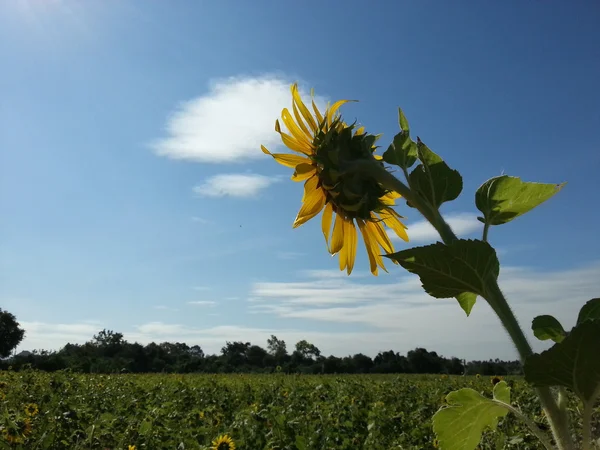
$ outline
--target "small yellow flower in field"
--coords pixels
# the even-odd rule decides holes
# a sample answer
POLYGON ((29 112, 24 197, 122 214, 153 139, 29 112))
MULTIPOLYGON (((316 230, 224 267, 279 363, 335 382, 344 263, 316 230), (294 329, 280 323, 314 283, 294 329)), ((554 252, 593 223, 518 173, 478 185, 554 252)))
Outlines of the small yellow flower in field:
POLYGON ((34 417, 38 414, 39 410, 38 405, 34 403, 29 403, 31 404, 26 405, 24 409, 25 412, 27 416, 32 417, 34 417))
POLYGON ((380 183, 356 170, 350 170, 353 163, 382 159, 373 154, 378 136, 367 134, 362 126, 358 129, 343 122, 337 110, 349 100, 341 100, 328 107, 323 115, 312 100, 313 114, 302 101, 296 83, 291 86, 293 115, 286 107, 282 112, 282 120, 290 134, 283 132, 277 119, 275 128, 285 145, 298 154, 274 154, 261 145, 262 151, 271 156, 280 164, 294 169, 292 181, 304 181, 304 193, 301 206, 293 225, 294 229, 322 212, 322 230, 330 255, 339 254, 339 270, 346 269, 348 274, 352 272, 356 256, 357 240, 356 225, 361 232, 369 258, 371 272, 377 276, 379 266, 385 270, 380 247, 387 253, 394 253, 394 247, 382 224, 392 229, 401 238, 408 242, 408 237, 400 216, 392 209, 399 194, 385 190, 380 183))
POLYGON ((235 444, 233 440, 230 436, 226 435, 222 435, 212 441, 212 445, 211 450, 235 450, 235 444))
POLYGON ((0 381, 0 391, 5 390, 8 388, 8 383, 4 381, 0 381))
POLYGON ((0 401, 4 400, 6 398, 6 394, 4 392, 0 391, 0 401))
POLYGON ((134 445, 128 445, 128 450, 136 450, 136 446, 134 445))
POLYGON ((478 372, 476 375, 476 379, 477 377, 479 379, 481 376, 478 372))

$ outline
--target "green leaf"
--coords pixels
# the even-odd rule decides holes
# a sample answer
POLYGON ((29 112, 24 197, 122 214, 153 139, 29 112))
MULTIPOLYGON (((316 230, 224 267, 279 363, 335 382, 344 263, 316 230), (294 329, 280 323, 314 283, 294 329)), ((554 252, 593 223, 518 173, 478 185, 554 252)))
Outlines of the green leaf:
POLYGON ((138 433, 143 436, 149 433, 151 433, 150 432, 152 428, 152 422, 148 420, 143 420, 145 421, 142 421, 139 428, 138 433))
POLYGON ((558 343, 562 341, 565 338, 566 334, 565 330, 557 319, 550 315, 542 315, 534 318, 532 324, 532 329, 535 336, 541 340, 546 340, 550 339, 558 343))
POLYGON ((501 403, 510 404, 510 387, 502 380, 494 386, 493 399, 488 399, 472 389, 467 388, 452 392, 446 397, 448 405, 441 408, 433 417, 433 428, 442 450, 474 450, 481 440, 482 434, 485 428, 497 429, 498 419, 507 415, 508 409, 501 403))
MULTIPOLYGON (((497 279, 499 272, 499 263, 494 249, 486 242, 478 240, 461 240, 455 241, 448 245, 439 242, 434 244, 400 251, 386 256, 396 261, 405 269, 418 275, 426 292, 437 298, 445 298, 460 297, 465 301, 464 293, 469 293, 486 297, 486 282, 489 277, 497 279)), ((473 301, 468 296, 466 301, 473 301)))
POLYGON ((484 215, 486 222, 492 225, 498 225, 506 223, 538 206, 559 192, 566 183, 558 184, 548 184, 532 182, 523 182, 519 178, 503 175, 488 180, 478 188, 475 198, 476 206, 484 215))
POLYGON ((570 389, 585 402, 593 401, 600 392, 600 334, 600 320, 585 320, 572 329, 562 342, 553 345, 550 349, 538 354, 532 355, 526 359, 524 367, 526 381, 534 386, 563 386, 570 389))
POLYGON ((401 108, 398 108, 398 118, 400 129, 408 135, 409 135, 409 126, 408 121, 403 112, 401 108))
POLYGON ((413 166, 417 159, 417 144, 409 137, 408 132, 402 131, 395 136, 393 142, 382 156, 385 162, 407 169, 413 166))
POLYGON ((472 309, 476 302, 477 295, 469 292, 465 292, 455 297, 461 307, 465 312, 468 317, 472 309))
POLYGON ((587 320, 600 319, 600 298, 595 298, 590 300, 582 307, 578 316, 577 325, 587 320))
POLYGON ((463 185, 462 177, 459 172, 451 168, 443 161, 441 157, 432 151, 418 139, 417 146, 417 151, 418 157, 421 162, 409 175, 409 183, 412 190, 436 208, 445 202, 456 199, 461 193, 463 185))

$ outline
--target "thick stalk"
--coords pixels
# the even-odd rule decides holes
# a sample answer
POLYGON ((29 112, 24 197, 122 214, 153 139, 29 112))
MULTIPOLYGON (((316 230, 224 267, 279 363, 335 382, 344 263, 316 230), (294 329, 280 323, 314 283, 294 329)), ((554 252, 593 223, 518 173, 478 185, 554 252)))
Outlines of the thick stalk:
MULTIPOLYGON (((444 243, 448 244, 457 239, 457 237, 443 218, 438 210, 423 202, 419 197, 413 194, 407 186, 390 173, 381 164, 373 162, 360 162, 354 169, 364 171, 372 175, 387 189, 396 191, 408 201, 436 228, 444 243)), ((527 357, 531 355, 533 351, 516 318, 499 287, 495 279, 488 279, 487 284, 488 295, 486 299, 499 318, 514 344, 523 363, 527 357)), ((555 399, 549 388, 537 388, 536 392, 545 411, 558 446, 559 450, 574 450, 574 444, 570 432, 566 414, 559 409, 555 399)))
POLYGON ((587 401, 584 406, 583 417, 583 425, 582 436, 583 450, 593 450, 592 443, 592 435, 591 431, 592 415, 593 411, 594 401, 587 401))

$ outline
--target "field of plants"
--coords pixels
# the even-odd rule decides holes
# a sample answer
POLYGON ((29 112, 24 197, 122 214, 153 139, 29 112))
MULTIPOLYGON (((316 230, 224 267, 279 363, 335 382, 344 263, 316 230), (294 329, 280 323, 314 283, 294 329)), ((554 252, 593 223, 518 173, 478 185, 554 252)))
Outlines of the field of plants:
MULTIPOLYGON (((0 371, 0 448, 41 449, 224 449, 231 448, 256 450, 270 449, 432 449, 436 446, 430 419, 443 403, 446 393, 464 387, 470 387, 490 396, 494 380, 489 377, 430 375, 359 375, 337 376, 253 375, 179 375, 169 374, 131 375, 85 375, 61 372, 49 373, 30 371, 0 371), (224 436, 228 444, 218 445, 217 439, 224 436)), ((510 415, 499 426, 501 433, 487 434, 480 448, 540 449, 534 437, 510 415)), ((544 427, 544 418, 540 414, 531 391, 520 378, 506 380, 512 387, 512 402, 544 427)), ((577 404, 571 408, 574 421, 578 419, 577 404)))

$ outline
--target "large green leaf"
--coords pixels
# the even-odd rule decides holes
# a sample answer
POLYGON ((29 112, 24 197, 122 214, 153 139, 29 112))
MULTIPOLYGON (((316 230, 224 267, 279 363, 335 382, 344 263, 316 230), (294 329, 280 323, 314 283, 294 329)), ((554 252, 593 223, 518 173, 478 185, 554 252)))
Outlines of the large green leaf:
POLYGON ((459 172, 451 168, 443 161, 441 157, 432 151, 423 143, 418 138, 417 147, 418 158, 422 162, 409 174, 409 183, 412 190, 436 208, 445 202, 456 199, 461 193, 463 186, 462 177, 459 172))
POLYGON ((418 275, 426 292, 437 298, 447 298, 458 297, 465 293, 469 293, 486 297, 486 283, 489 278, 497 279, 499 272, 499 263, 494 249, 486 242, 478 240, 466 240, 462 239, 454 241, 448 245, 439 242, 434 244, 400 251, 386 256, 396 261, 407 270, 418 275))
POLYGON ((484 214, 484 222, 494 226, 506 223, 527 212, 544 202, 560 191, 566 183, 558 184, 548 184, 532 182, 523 182, 519 178, 506 175, 502 175, 488 180, 478 188, 475 198, 477 208, 484 214))
POLYGON ((577 325, 587 320, 600 319, 600 298, 595 298, 590 300, 582 307, 578 316, 577 325))
POLYGON ((506 416, 509 410, 502 404, 510 404, 510 387, 502 380, 494 386, 493 399, 488 399, 472 389, 467 388, 452 392, 446 397, 448 405, 441 408, 433 417, 433 428, 439 443, 439 447, 443 450, 474 450, 481 441, 482 434, 485 428, 496 429, 499 418, 506 416))
POLYGON ((565 330, 557 319, 550 315, 542 315, 534 318, 532 324, 532 329, 535 336, 541 340, 546 340, 550 339, 557 343, 562 341, 565 338, 566 334, 565 330))
POLYGON ((538 354, 534 354, 526 359, 524 367, 526 381, 535 386, 563 386, 572 390, 585 402, 593 401, 598 395, 600 391, 600 320, 584 320, 573 328, 563 341, 554 345, 550 349, 538 354))

